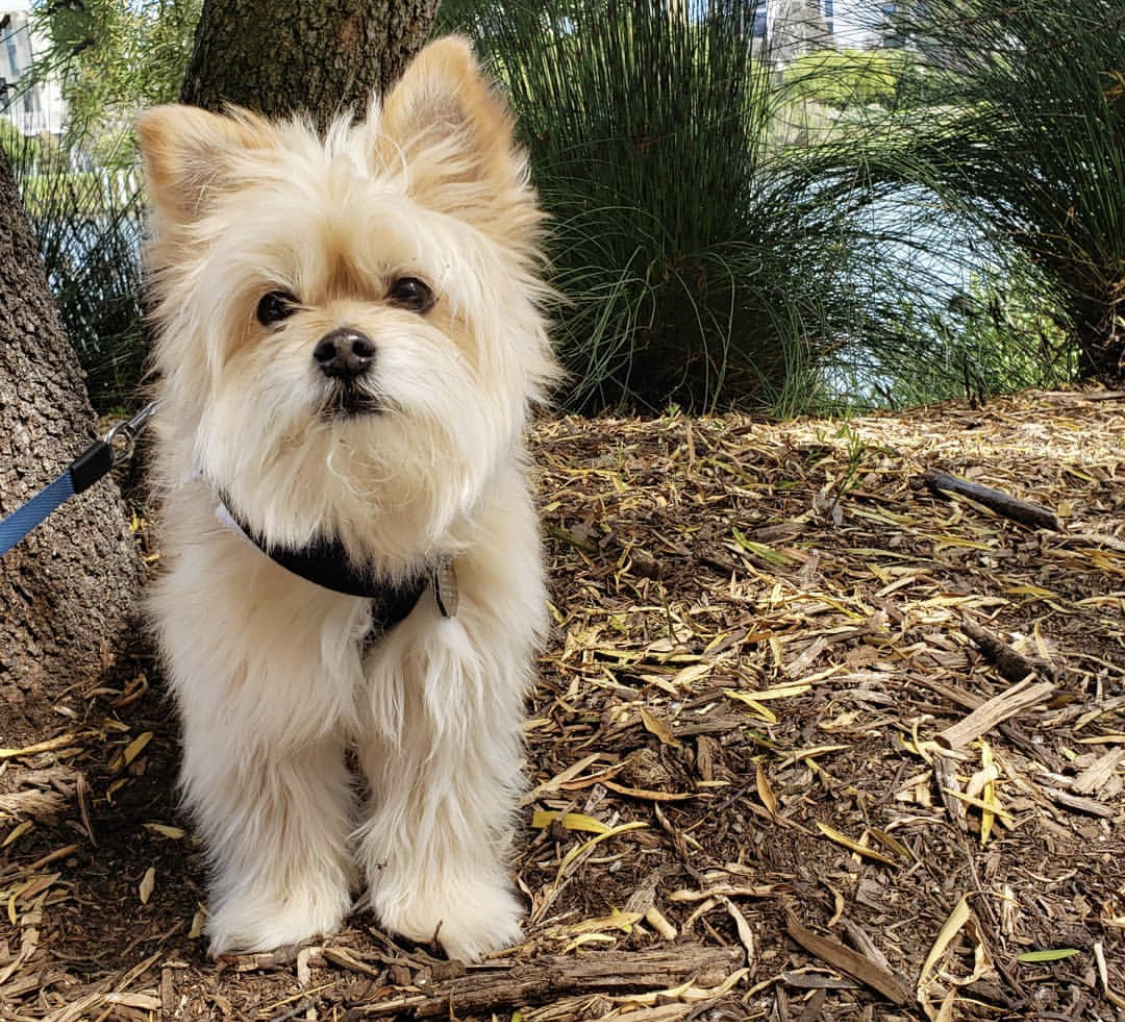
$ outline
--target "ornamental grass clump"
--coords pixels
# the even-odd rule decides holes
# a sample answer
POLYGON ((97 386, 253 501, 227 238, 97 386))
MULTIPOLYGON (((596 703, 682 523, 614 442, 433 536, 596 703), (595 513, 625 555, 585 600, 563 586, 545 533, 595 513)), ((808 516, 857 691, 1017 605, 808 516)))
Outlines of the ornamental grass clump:
POLYGON ((472 30, 511 93, 543 203, 550 215, 553 283, 566 300, 557 313, 556 337, 571 379, 562 401, 573 409, 591 411, 622 407, 660 411, 672 402, 693 410, 764 405, 783 412, 805 407, 820 396, 826 366, 849 344, 874 342, 896 330, 894 300, 870 302, 871 282, 890 278, 887 266, 863 264, 874 253, 854 212, 868 199, 854 168, 842 170, 836 152, 796 143, 777 131, 790 100, 752 35, 757 4, 723 2, 683 5, 653 0, 582 2, 546 14, 542 5, 494 1, 476 9, 472 30))
POLYGON ((1057 313, 1079 353, 1079 374, 1117 384, 1125 378, 1125 6, 1115 0, 949 0, 920 8, 925 17, 904 23, 903 29, 952 83, 952 115, 937 120, 922 148, 940 191, 975 215, 998 245, 1020 251, 1057 299, 1057 313))

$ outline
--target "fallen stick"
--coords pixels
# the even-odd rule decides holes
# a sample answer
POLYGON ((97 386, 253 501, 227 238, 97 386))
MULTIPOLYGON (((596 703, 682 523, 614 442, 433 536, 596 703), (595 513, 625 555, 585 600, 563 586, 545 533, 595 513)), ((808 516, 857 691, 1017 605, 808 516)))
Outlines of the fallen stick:
POLYGON ((928 469, 922 479, 935 495, 952 493, 964 496, 1003 516, 1033 528, 1043 528, 1054 531, 1061 531, 1061 526, 1054 512, 1042 506, 1010 496, 1002 491, 965 480, 937 470, 928 469))
POLYGON ((1049 698, 1055 691, 1055 685, 1049 682, 1033 684, 1026 679, 988 700, 963 719, 935 735, 935 741, 949 750, 957 751, 983 735, 1004 721, 1049 698))
POLYGON ((347 1021, 390 1016, 406 1019, 449 1018, 489 1014, 520 1007, 548 1004, 573 994, 622 993, 666 989, 690 981, 702 988, 718 987, 740 965, 745 953, 743 949, 681 945, 650 952, 599 952, 580 957, 556 955, 473 968, 463 977, 435 983, 425 992, 393 997, 393 988, 383 988, 372 1002, 353 1006, 345 1017, 347 1021))
POLYGON ((889 971, 860 953, 849 948, 835 940, 823 937, 804 927, 792 913, 787 912, 787 931, 790 937, 806 950, 838 970, 873 988, 897 1005, 906 1004, 911 998, 909 990, 889 971))
POLYGON ((1005 680, 1014 683, 1021 681, 1031 674, 1054 680, 1058 673, 1052 664, 1040 658, 1028 658, 971 620, 964 620, 961 626, 965 633, 995 665, 998 671, 1005 680))

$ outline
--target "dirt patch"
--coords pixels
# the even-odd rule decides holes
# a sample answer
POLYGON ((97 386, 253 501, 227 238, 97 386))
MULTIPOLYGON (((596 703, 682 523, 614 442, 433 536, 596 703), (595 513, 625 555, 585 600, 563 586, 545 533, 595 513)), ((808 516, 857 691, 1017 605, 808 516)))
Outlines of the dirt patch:
POLYGON ((557 628, 530 708, 528 770, 532 784, 514 840, 516 872, 529 909, 526 943, 492 962, 468 969, 381 936, 369 914, 354 916, 348 931, 300 953, 208 961, 195 935, 205 884, 198 849, 175 807, 176 732, 150 662, 140 659, 117 688, 71 694, 40 751, 6 752, 0 770, 0 884, 7 916, 0 924, 0 1019, 502 1018, 763 1019, 797 1022, 939 1018, 982 1019, 1125 1019, 1125 485, 1125 401, 1122 396, 1032 393, 975 411, 956 405, 841 422, 768 423, 744 418, 543 421, 535 432, 557 628), (919 481, 925 468, 942 469, 1052 508, 1064 529, 1035 532, 964 501, 939 499, 919 481), (1029 663, 1029 678, 1003 677, 973 625, 1029 663))

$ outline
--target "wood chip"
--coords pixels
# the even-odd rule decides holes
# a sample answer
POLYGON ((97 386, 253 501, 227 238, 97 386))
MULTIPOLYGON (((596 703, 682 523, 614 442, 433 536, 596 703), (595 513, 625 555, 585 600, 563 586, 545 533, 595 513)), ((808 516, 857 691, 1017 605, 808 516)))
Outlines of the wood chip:
POLYGON ((825 962, 877 991, 897 1005, 904 1005, 911 1000, 910 990, 891 973, 857 952, 834 940, 820 936, 802 925, 790 910, 786 912, 787 932, 799 945, 825 962))
POLYGON ((1079 774, 1075 778, 1071 786, 1072 790, 1081 795, 1088 795, 1096 791, 1110 780, 1116 772, 1118 766, 1125 762, 1125 746, 1106 752, 1079 774))
POLYGON ((938 733, 934 739, 948 749, 956 751, 963 748, 1001 723, 1048 699, 1056 690, 1056 686, 1049 682, 1032 683, 1025 679, 985 702, 962 720, 938 733))

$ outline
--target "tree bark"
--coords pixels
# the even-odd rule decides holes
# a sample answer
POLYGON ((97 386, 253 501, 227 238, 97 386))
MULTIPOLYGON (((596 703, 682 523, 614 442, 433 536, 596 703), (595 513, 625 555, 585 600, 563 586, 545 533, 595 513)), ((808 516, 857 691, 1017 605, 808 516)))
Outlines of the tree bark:
MULTIPOLYGON (((141 575, 138 555, 128 530, 126 509, 115 484, 107 478, 68 502, 0 560, 0 746, 17 746, 49 726, 65 722, 53 709, 65 691, 84 688, 110 667, 127 642, 128 621, 141 575)), ((96 437, 96 422, 75 353, 66 338, 49 293, 42 264, 6 159, 0 154, 0 515, 7 515, 61 473, 96 437)))
POLYGON ((309 2, 300 0, 205 0, 195 39, 194 53, 180 93, 183 102, 217 111, 230 102, 274 118, 305 110, 322 129, 339 112, 350 109, 362 111, 373 88, 384 94, 402 72, 408 60, 427 40, 439 0, 377 0, 309 2))

